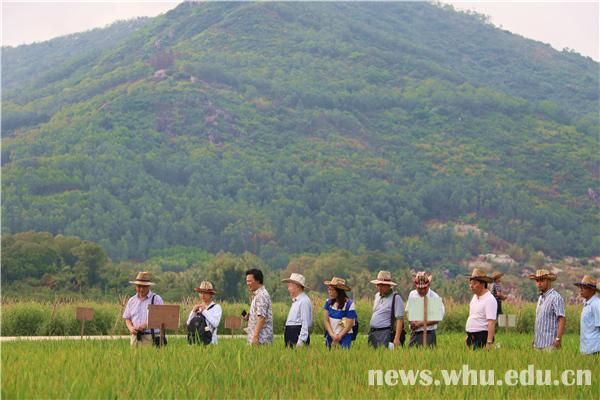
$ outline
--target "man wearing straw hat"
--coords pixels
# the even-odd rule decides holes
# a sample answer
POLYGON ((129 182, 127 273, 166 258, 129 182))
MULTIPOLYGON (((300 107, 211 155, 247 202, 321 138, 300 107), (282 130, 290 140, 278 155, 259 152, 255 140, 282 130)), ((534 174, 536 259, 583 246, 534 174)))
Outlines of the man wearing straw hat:
MULTIPOLYGON (((425 327, 427 330, 427 337, 426 335, 427 346, 434 347, 436 346, 436 332, 438 321, 428 321, 425 325, 425 321, 411 321, 410 326, 411 334, 409 343, 409 347, 418 346, 422 346, 425 327)), ((427 295, 427 298, 440 298, 440 296, 429 288, 432 280, 432 274, 422 271, 413 275, 413 282, 415 286, 415 290, 412 290, 409 294, 408 299, 413 298, 423 298, 427 295)), ((445 310, 442 302, 442 317, 446 311, 445 310)), ((407 308, 408 306, 408 300, 407 301, 407 308)))
POLYGON ((492 274, 493 282, 491 292, 495 298, 497 302, 497 315, 503 314, 502 309, 502 301, 507 298, 503 291, 501 280, 504 274, 501 272, 497 271, 492 274))
POLYGON ((564 332, 565 322, 565 314, 564 301, 561 295, 551 287, 553 281, 556 280, 556 275, 545 269, 540 269, 534 274, 529 275, 529 279, 535 280, 535 283, 540 293, 536 309, 535 332, 533 344, 534 348, 539 349, 548 350, 559 349, 561 346, 561 339, 564 332))
POLYGON ((466 325, 466 345, 474 349, 485 348, 489 351, 493 342, 497 312, 497 303, 495 298, 487 288, 487 286, 493 279, 480 269, 475 268, 470 275, 466 275, 469 279, 469 285, 473 295, 469 309, 469 316, 466 325))
POLYGON ((216 293, 212 283, 209 281, 202 281, 198 287, 194 289, 199 295, 201 302, 195 305, 189 315, 186 324, 188 327, 193 319, 198 316, 204 317, 206 324, 206 326, 210 332, 210 344, 217 344, 218 341, 217 336, 217 331, 222 315, 222 307, 218 304, 214 303, 213 298, 216 293))
POLYGON ((123 314, 124 319, 131 336, 130 343, 132 347, 149 346, 153 344, 158 345, 157 340, 160 333, 160 329, 148 329, 147 325, 148 321, 148 307, 150 304, 163 305, 163 300, 159 295, 150 291, 150 287, 156 284, 150 281, 150 273, 144 271, 137 274, 135 281, 128 282, 135 285, 136 295, 131 297, 128 301, 123 314))
POLYGON ((575 283, 580 289, 580 294, 585 300, 583 304, 583 309, 581 313, 580 326, 580 353, 590 355, 600 355, 600 298, 598 294, 600 291, 597 280, 591 276, 585 275, 580 283, 575 283))
POLYGON ((377 279, 370 281, 377 286, 378 292, 375 296, 372 316, 370 322, 370 329, 368 337, 368 341, 369 345, 375 348, 382 346, 386 346, 392 348, 401 346, 401 334, 403 330, 404 305, 401 296, 392 289, 398 284, 392 281, 391 273, 387 271, 379 271, 377 279))
POLYGON ((313 322, 313 306, 311 301, 304 291, 307 289, 304 276, 297 273, 292 273, 290 277, 281 281, 287 283, 288 291, 292 299, 292 304, 289 311, 285 326, 284 335, 285 346, 292 348, 296 346, 301 347, 301 346, 310 344, 310 335, 309 331, 313 322))

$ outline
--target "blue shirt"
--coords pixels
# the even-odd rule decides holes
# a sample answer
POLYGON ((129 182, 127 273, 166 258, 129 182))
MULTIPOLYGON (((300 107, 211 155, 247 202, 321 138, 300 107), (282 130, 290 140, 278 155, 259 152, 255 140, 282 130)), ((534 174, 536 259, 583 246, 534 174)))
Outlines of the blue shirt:
POLYGON ((286 326, 301 326, 301 330, 299 336, 298 341, 306 342, 309 334, 309 330, 312 325, 313 319, 312 313, 313 307, 309 297, 303 292, 292 300, 292 304, 286 321, 286 326))
POLYGON ((565 316, 564 300, 558 292, 551 288, 539 297, 536 309, 535 331, 534 344, 535 348, 541 349, 553 346, 558 333, 558 318, 565 316))
POLYGON ((581 314, 580 337, 580 351, 584 354, 590 354, 600 352, 600 296, 595 295, 584 302, 583 309, 581 314))
MULTIPOLYGON (((335 307, 331 306, 331 300, 327 300, 323 308, 328 312, 329 321, 334 334, 340 334, 345 328, 344 322, 349 319, 353 320, 357 320, 357 315, 354 302, 350 299, 347 299, 341 310, 336 302, 335 307)), ((352 338, 352 330, 350 330, 342 339, 340 343, 341 347, 348 348, 351 346, 352 338)), ((332 339, 327 331, 325 331, 326 345, 327 343, 328 348, 331 344, 332 339)))

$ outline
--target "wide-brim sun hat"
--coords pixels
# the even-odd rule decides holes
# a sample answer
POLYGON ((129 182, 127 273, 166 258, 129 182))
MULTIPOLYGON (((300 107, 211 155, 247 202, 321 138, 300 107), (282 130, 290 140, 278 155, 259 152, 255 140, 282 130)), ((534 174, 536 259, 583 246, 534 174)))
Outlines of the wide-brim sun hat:
POLYGON ((338 277, 334 277, 330 280, 323 281, 325 285, 333 287, 344 290, 345 291, 351 291, 351 287, 349 287, 344 279, 338 277))
POLYGON ((139 272, 136 277, 135 281, 129 281, 129 283, 142 286, 152 286, 156 284, 150 281, 150 273, 145 271, 141 272, 139 272))

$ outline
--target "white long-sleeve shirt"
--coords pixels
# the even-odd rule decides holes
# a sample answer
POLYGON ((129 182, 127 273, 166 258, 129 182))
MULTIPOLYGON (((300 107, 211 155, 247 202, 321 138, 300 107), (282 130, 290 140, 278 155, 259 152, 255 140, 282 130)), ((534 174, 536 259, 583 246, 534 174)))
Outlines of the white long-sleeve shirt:
MULTIPOLYGON (((211 331, 212 335, 212 340, 211 344, 217 344, 217 330, 222 314, 222 310, 221 306, 213 302, 211 302, 206 309, 200 313, 205 317, 207 325, 211 331)), ((186 323, 187 326, 190 322, 196 316, 196 312, 192 310, 190 313, 186 323)))
POLYGON ((298 342, 306 342, 308 338, 310 328, 313 322, 313 306, 309 297, 303 292, 292 300, 292 304, 286 321, 286 326, 301 326, 301 330, 299 335, 298 342))

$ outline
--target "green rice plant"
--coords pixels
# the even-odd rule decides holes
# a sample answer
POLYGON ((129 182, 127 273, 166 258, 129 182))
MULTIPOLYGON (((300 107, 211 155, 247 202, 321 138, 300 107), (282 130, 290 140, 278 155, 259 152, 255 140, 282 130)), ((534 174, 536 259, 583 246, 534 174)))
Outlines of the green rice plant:
POLYGON ((438 334, 438 346, 434 349, 370 349, 365 336, 360 336, 350 350, 326 349, 321 335, 313 334, 309 348, 285 349, 279 336, 271 346, 251 347, 243 340, 222 338, 216 346, 189 346, 184 339, 173 337, 166 348, 131 349, 128 340, 89 341, 24 341, 3 343, 1 356, 2 366, 1 396, 6 399, 55 398, 66 399, 125 398, 145 399, 150 398, 277 398, 294 399, 339 398, 378 399, 415 398, 420 399, 453 398, 513 398, 517 399, 570 398, 594 399, 600 394, 600 368, 597 357, 579 355, 577 335, 565 335, 562 349, 555 352, 544 352, 531 349, 531 336, 514 333, 498 335, 497 342, 500 346, 489 352, 468 350, 464 345, 464 335, 460 333, 438 334), (591 378, 590 385, 501 385, 463 384, 459 380, 457 385, 428 383, 416 379, 413 384, 397 379, 381 385, 369 385, 369 370, 431 372, 433 378, 443 381, 442 370, 460 371, 466 366, 471 370, 493 370, 497 379, 503 378, 508 370, 514 370, 519 374, 528 369, 530 365, 539 370, 549 370, 554 379, 566 370, 589 370, 591 378))

